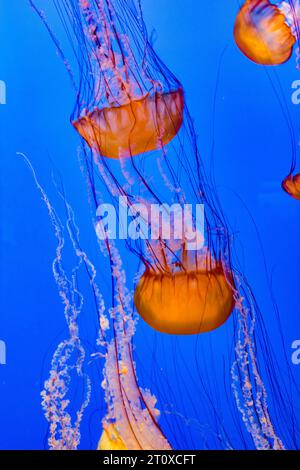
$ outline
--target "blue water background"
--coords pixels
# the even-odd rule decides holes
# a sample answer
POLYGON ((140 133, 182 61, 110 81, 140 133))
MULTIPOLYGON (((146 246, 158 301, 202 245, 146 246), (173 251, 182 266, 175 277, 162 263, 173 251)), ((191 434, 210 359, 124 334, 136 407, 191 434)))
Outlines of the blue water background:
MULTIPOLYGON (((288 128, 272 85, 278 90, 282 87, 284 99, 296 129, 296 140, 300 138, 300 107, 291 103, 292 82, 299 78, 294 56, 286 65, 269 71, 248 61, 235 46, 232 32, 238 1, 144 0, 145 18, 159 54, 184 85, 188 104, 196 126, 202 158, 208 169, 213 142, 215 177, 224 212, 231 223, 242 270, 248 278, 261 309, 281 372, 286 375, 285 353, 299 384, 300 366, 291 364, 292 342, 300 337, 299 303, 300 267, 300 205, 281 191, 280 182, 289 170, 291 159, 291 142, 288 128), (283 345, 281 345, 270 292, 270 278, 280 314, 283 345), (217 89, 217 76, 220 65, 220 75, 217 89), (213 104, 216 93, 215 115, 213 104)), ((26 0, 0 0, 0 78, 7 84, 7 105, 0 105, 0 240, 1 244, 0 339, 6 342, 8 364, 0 366, 0 449, 41 449, 45 447, 47 424, 40 406, 40 392, 50 366, 50 361, 56 345, 66 334, 63 312, 51 271, 55 248, 55 241, 47 213, 27 166, 16 152, 22 152, 28 156, 54 205, 62 211, 61 202, 51 181, 52 172, 61 176, 69 200, 75 210, 83 244, 92 256, 96 256, 85 185, 77 158, 78 137, 68 121, 74 104, 74 96, 66 72, 44 27, 26 0)), ((181 447, 205 447, 218 448, 221 444, 210 432, 215 417, 206 415, 197 383, 199 379, 192 364, 195 359, 195 341, 163 339, 140 321, 136 338, 137 365, 142 384, 154 390, 159 398, 159 407, 164 411, 162 421, 166 432, 170 431, 167 423, 178 408, 185 427, 189 428, 190 436, 182 432, 180 424, 172 427, 172 444, 181 447), (161 371, 163 379, 157 377, 161 371)), ((231 423, 222 389, 222 359, 232 347, 232 328, 226 324, 210 339, 197 346, 198 360, 211 378, 216 375, 218 408, 224 416, 233 445, 242 447, 241 435, 231 423), (204 365, 206 351, 211 359, 204 365)), ((96 365, 91 370, 94 384, 91 403, 83 423, 81 448, 95 448, 101 432, 101 419, 105 409, 96 365)), ((82 321, 82 331, 89 351, 93 352, 97 334, 97 328, 92 307, 87 299, 85 316, 82 321)), ((54 13, 47 7, 49 21, 55 31, 61 31, 54 13)), ((104 295, 109 281, 107 267, 98 267, 102 273, 104 295)), ((294 397, 295 410, 300 407, 299 397, 294 397)), ((124 251, 125 267, 130 271, 124 251)), ((230 378, 227 374, 224 380, 229 384, 230 378)), ((72 265, 72 257, 65 262, 72 265)))

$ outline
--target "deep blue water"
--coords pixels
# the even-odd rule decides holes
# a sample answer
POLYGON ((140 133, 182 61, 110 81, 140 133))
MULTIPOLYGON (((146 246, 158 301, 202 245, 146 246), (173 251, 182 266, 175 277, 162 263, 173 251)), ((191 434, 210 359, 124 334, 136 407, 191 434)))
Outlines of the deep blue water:
MULTIPOLYGON (((231 223, 242 270, 248 278, 262 312, 282 377, 287 377, 285 355, 300 386, 300 365, 291 364, 292 342, 300 338, 299 300, 300 267, 300 205, 281 191, 280 183, 289 170, 291 159, 291 140, 287 124, 274 89, 280 92, 295 127, 297 144, 300 138, 300 105, 294 105, 291 100, 293 81, 299 78, 294 57, 285 65, 272 70, 257 66, 246 59, 234 44, 232 30, 238 7, 238 1, 144 0, 145 17, 150 31, 155 30, 155 46, 159 54, 184 85, 187 99, 197 132, 201 154, 207 167, 214 141, 215 177, 224 212, 231 223), (270 290, 270 279, 274 298, 279 310, 281 325, 276 321, 270 290), (215 115, 212 107, 216 92, 215 115), (217 90, 217 76, 220 65, 220 73, 217 90)), ((44 449, 47 424, 40 406, 40 394, 56 344, 63 337, 65 326, 62 308, 51 271, 55 242, 47 213, 27 166, 17 152, 27 154, 55 207, 62 204, 51 181, 52 172, 60 176, 81 228, 81 239, 91 255, 95 255, 92 227, 87 224, 89 210, 85 186, 76 155, 79 140, 68 120, 74 104, 74 96, 65 70, 43 25, 26 0, 0 0, 0 79, 6 83, 6 105, 0 105, 0 161, 1 169, 0 202, 1 283, 0 288, 0 338, 6 345, 6 365, 0 365, 0 449, 44 449)), ((228 431, 235 447, 242 446, 240 436, 231 422, 222 390, 222 359, 231 347, 231 330, 228 324, 195 348, 195 341, 162 338, 140 321, 136 337, 137 365, 141 383, 156 393, 161 410, 181 410, 190 433, 184 436, 171 414, 164 413, 161 421, 168 433, 168 420, 175 421, 171 431, 174 445, 200 447, 206 440, 209 447, 218 448, 219 442, 208 430, 211 418, 206 414, 197 391, 197 375, 192 365, 189 369, 186 364, 195 360, 195 350, 201 366, 215 376, 217 404, 228 424, 228 431), (204 364, 205 351, 211 352, 212 347, 214 363, 204 364)), ((81 448, 95 448, 100 434, 104 405, 97 368, 93 364, 90 371, 94 381, 92 402, 83 421, 81 448)), ((88 302, 82 323, 84 337, 92 353, 97 334, 95 322, 88 302)), ((61 30, 49 7, 48 19, 56 32, 61 30)), ((300 399, 294 395, 295 415, 300 419, 300 399)), ((103 265, 102 272, 104 293, 109 279, 103 265)))

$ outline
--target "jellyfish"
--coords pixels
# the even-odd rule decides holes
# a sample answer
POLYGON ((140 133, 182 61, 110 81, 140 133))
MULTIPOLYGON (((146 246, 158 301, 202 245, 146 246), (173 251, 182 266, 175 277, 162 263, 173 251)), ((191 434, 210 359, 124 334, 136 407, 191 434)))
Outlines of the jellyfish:
POLYGON ((163 94, 163 93, 156 92, 154 96, 149 95, 139 98, 130 97, 129 103, 100 109, 97 108, 73 122, 74 126, 92 149, 109 158, 120 158, 132 156, 147 152, 157 148, 168 144, 178 132, 182 124, 183 102, 183 98, 181 90, 171 92, 163 94))
POLYGON ((185 335, 202 333, 211 331, 219 327, 228 319, 234 308, 234 291, 221 263, 208 267, 213 261, 208 257, 203 261, 199 258, 196 263, 188 262, 179 267, 166 265, 165 269, 159 269, 151 266, 146 269, 136 288, 134 297, 135 305, 142 318, 154 329, 162 333, 185 335))
MULTIPOLYGON (((167 173, 162 167, 167 159, 167 151, 182 128, 184 112, 184 99, 182 85, 160 61, 148 41, 140 10, 136 10, 135 19, 130 29, 125 30, 124 26, 128 24, 134 4, 124 8, 121 15, 118 2, 107 1, 95 3, 88 1, 83 1, 78 4, 71 2, 73 9, 77 36, 84 37, 84 46, 90 59, 87 65, 91 69, 86 72, 91 78, 92 95, 85 82, 79 91, 76 106, 70 121, 87 143, 93 154, 94 162, 110 191, 116 197, 126 195, 130 209, 135 203, 148 204, 159 201, 156 190, 151 187, 150 177, 146 176, 139 169, 138 155, 145 156, 149 153, 161 160, 158 177, 169 187, 169 200, 173 202, 180 196, 181 202, 187 200, 175 175, 172 168, 167 168, 167 173), (108 158, 125 160, 121 165, 124 181, 122 185, 115 177, 116 168, 104 160, 108 158), (127 186, 137 185, 136 192, 143 191, 144 195, 129 197, 127 186), (132 38, 132 32, 136 30, 136 35, 132 38)), ((174 310, 173 328, 165 330, 179 333, 208 331, 222 325, 233 310, 233 294, 223 270, 222 261, 217 268, 210 266, 219 262, 211 252, 209 263, 198 253, 199 260, 186 269, 183 262, 177 261, 178 273, 170 265, 165 274, 164 292, 169 285, 166 302, 170 301, 172 284, 177 286, 177 300, 182 297, 184 303, 178 311, 174 310), (194 297, 190 324, 182 323, 175 324, 177 319, 183 316, 183 309, 187 293, 185 286, 186 281, 194 297), (194 272, 199 289, 195 289, 194 272)), ((135 303, 138 311, 144 319, 150 315, 145 314, 146 285, 150 288, 152 282, 157 283, 151 274, 155 273, 155 265, 160 254, 151 242, 146 242, 146 251, 154 253, 154 258, 149 261, 150 269, 145 272, 136 290, 135 303)), ((175 143, 175 158, 182 159, 177 163, 182 166, 188 181, 193 167, 195 172, 199 172, 197 161, 192 164, 188 161, 188 156, 182 157, 182 143, 175 143)), ((163 241, 159 241, 159 251, 165 251, 167 257, 176 252, 182 250, 170 246, 163 241)), ((190 184, 196 194, 203 192, 195 178, 190 184)), ((157 305, 156 315, 163 306, 157 305)), ((139 257, 146 257, 140 249, 139 257)), ((87 64, 84 59, 83 69, 87 64)))
POLYGON ((282 183, 282 187, 284 191, 292 197, 297 200, 300 200, 300 174, 293 175, 291 174, 286 177, 282 183))
MULTIPOLYGON (((236 43, 242 52, 250 59, 258 64, 267 65, 278 65, 287 61, 291 56, 295 42, 299 40, 300 35, 299 33, 300 5, 299 1, 282 1, 275 5, 268 0, 261 0, 257 1, 247 0, 240 10, 237 16, 234 29, 234 35, 236 43)), ((291 136, 293 151, 291 168, 289 173, 282 183, 282 189, 293 198, 299 199, 299 175, 295 174, 296 158, 294 144, 295 137, 292 123, 287 110, 284 115, 291 136)), ((297 68, 299 68, 299 44, 296 51, 297 59, 297 68)), ((281 106, 286 108, 286 104, 281 102, 280 97, 276 94, 281 106)))
MULTIPOLYGON (((222 327, 229 318, 233 319, 234 362, 231 369, 232 390, 237 409, 256 449, 282 449, 286 446, 278 435, 257 355, 256 324, 262 320, 250 288, 242 273, 236 268, 232 254, 232 236, 212 180, 206 176, 203 159, 199 151, 195 128, 186 103, 183 86, 156 54, 149 39, 140 2, 117 0, 63 0, 57 9, 68 36, 72 38, 75 68, 79 76, 78 81, 44 16, 40 14, 66 66, 76 93, 76 103, 70 121, 81 137, 84 173, 88 183, 89 198, 95 210, 108 195, 116 208, 123 199, 131 216, 133 237, 120 237, 121 251, 105 228, 95 232, 105 234, 99 242, 102 255, 109 258, 113 291, 113 301, 106 316, 100 315, 99 345, 105 347, 102 385, 104 389, 107 412, 102 422, 103 429, 98 449, 170 449, 170 440, 159 427, 155 395, 139 387, 134 360, 133 344, 137 325, 137 312, 150 327, 161 334, 196 335, 198 339, 222 327), (138 266, 134 282, 134 296, 128 291, 121 257, 124 247, 128 258, 138 266), (181 209, 188 206, 189 218, 178 238, 176 216, 170 217, 175 205, 181 209), (205 206, 204 229, 199 231, 196 215, 192 213, 192 204, 205 206), (149 220, 143 210, 159 206, 158 218, 149 220), (161 211, 170 218, 170 233, 165 233, 161 211), (106 340, 110 333, 113 340, 106 340), (149 238, 147 232, 155 235, 149 238)), ((284 32, 275 30, 274 37, 284 41, 276 59, 282 61, 289 59, 295 40, 277 9, 268 2, 258 2, 267 11, 263 23, 269 26, 270 17, 284 32)), ((274 41, 272 33, 266 48, 258 41, 260 60, 265 60, 274 41)), ((257 16, 261 27, 260 9, 248 1, 246 5, 257 16)), ((103 225, 103 218, 93 220, 95 228, 103 225)), ((215 418, 217 413, 215 404, 210 402, 215 418)), ((247 26, 253 36, 253 28, 248 21, 247 26)))
MULTIPOLYGON (((92 98, 83 109, 79 98, 75 116, 71 118, 74 126, 92 150, 98 168, 107 181, 114 170, 109 170, 103 159, 107 157, 114 158, 135 157, 155 151, 161 152, 165 156, 169 145, 178 134, 183 124, 184 100, 182 85, 161 64, 147 41, 145 32, 132 42, 127 34, 121 33, 125 17, 119 15, 118 2, 99 2, 96 8, 91 2, 85 1, 80 3, 82 19, 85 24, 85 34, 87 42, 92 49, 92 58, 98 79, 94 85, 95 89, 92 98)), ((164 296, 165 304, 156 303, 152 297, 149 312, 149 302, 153 286, 159 285, 160 275, 155 266, 158 255, 154 255, 149 267, 143 275, 135 292, 135 304, 139 313, 160 331, 183 334, 209 331, 223 324, 233 310, 233 293, 220 262, 217 268, 210 265, 217 262, 212 254, 208 263, 199 256, 195 266, 191 260, 190 266, 185 268, 183 263, 177 262, 177 273, 172 266, 168 266, 165 273, 162 268, 161 289, 157 291, 157 300, 164 296), (191 304, 189 322, 184 314, 187 295, 191 304), (158 317, 168 319, 167 324, 162 323, 159 328, 157 321, 158 317), (171 311, 175 315, 172 321, 171 311), (176 291, 175 297, 171 294, 176 291)), ((136 165, 133 161, 132 166, 134 170, 123 174, 129 183, 137 176, 148 195, 138 199, 140 203, 149 203, 149 197, 157 200, 155 190, 150 187, 147 177, 136 171, 136 165)), ((123 187, 119 188, 113 180, 107 183, 114 195, 128 194, 123 187)), ((159 241, 159 250, 166 252, 166 258, 174 249, 159 241)), ((156 248, 150 243, 146 243, 148 252, 156 253, 156 248)), ((146 31, 141 21, 135 25, 137 30, 146 31)), ((161 170, 159 175, 165 181, 171 178, 161 170)), ((168 187, 181 185, 177 182, 171 181, 168 187)), ((128 199, 130 207, 138 200, 128 199)), ((187 200, 181 189, 181 200, 187 200)), ((175 199, 170 189, 170 198, 175 199)), ((185 168, 188 177, 189 170, 185 168)), ((175 197, 179 194, 175 191, 175 197)))
POLYGON ((124 29, 126 18, 116 14, 116 9, 113 2, 98 2, 97 7, 93 1, 82 0, 79 4, 82 19, 85 24, 86 40, 86 48, 92 51, 90 59, 93 63, 95 81, 94 86, 94 94, 88 98, 84 107, 81 102, 72 117, 72 124, 92 149, 104 156, 110 158, 119 158, 132 156, 159 148, 169 143, 178 132, 181 126, 183 117, 183 92, 176 82, 165 88, 162 72, 160 77, 155 78, 149 75, 148 67, 141 67, 141 62, 147 60, 146 51, 134 46, 124 29))
POLYGON ((244 55, 258 64, 265 65, 278 65, 288 61, 291 56, 296 39, 295 35, 291 28, 286 22, 286 18, 278 6, 274 5, 268 0, 247 0, 241 8, 237 16, 234 28, 234 37, 237 45, 244 55))

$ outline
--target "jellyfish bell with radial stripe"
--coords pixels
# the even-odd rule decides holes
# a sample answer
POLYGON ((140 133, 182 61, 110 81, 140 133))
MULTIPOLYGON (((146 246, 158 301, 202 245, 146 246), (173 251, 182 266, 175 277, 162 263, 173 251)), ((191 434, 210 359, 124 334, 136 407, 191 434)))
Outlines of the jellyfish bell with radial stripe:
POLYGON ((105 157, 115 159, 123 157, 129 157, 161 148, 166 145, 176 136, 180 129, 183 121, 184 98, 182 88, 175 91, 161 93, 147 94, 141 98, 131 100, 127 103, 119 106, 112 106, 101 109, 97 108, 73 121, 73 125, 92 150, 105 157))
POLYGON ((148 40, 142 20, 140 7, 129 3, 120 12, 118 3, 110 0, 95 2, 88 0, 81 0, 78 14, 81 19, 79 34, 84 36, 87 49, 88 60, 84 59, 82 66, 84 72, 89 79, 88 87, 84 81, 78 94, 75 108, 71 118, 73 126, 96 154, 108 158, 115 159, 130 157, 161 149, 172 141, 179 131, 183 123, 184 101, 182 86, 176 78, 159 59, 148 40), (128 30, 128 21, 132 21, 132 27, 128 30), (136 16, 132 17, 134 11, 136 16))
POLYGON ((279 8, 268 0, 247 0, 241 8, 236 19, 234 29, 234 37, 237 45, 244 55, 257 64, 266 65, 278 65, 287 61, 291 56, 296 39, 291 28, 286 22, 286 18, 279 8))
POLYGON ((147 268, 137 285, 134 296, 134 300, 137 311, 147 324, 157 331, 164 333, 176 335, 191 335, 209 332, 218 328, 228 320, 235 306, 233 281, 231 276, 219 262, 213 265, 207 261, 202 266, 190 265, 187 269, 171 270, 165 272, 147 268))

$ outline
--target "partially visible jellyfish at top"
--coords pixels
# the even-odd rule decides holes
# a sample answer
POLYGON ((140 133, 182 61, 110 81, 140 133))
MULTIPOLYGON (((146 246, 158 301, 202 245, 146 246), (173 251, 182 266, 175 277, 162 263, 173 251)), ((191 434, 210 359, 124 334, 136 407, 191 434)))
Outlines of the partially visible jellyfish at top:
MULTIPOLYGON (((293 52, 295 44, 299 39, 299 33, 300 5, 298 0, 279 1, 261 0, 246 0, 240 9, 235 20, 234 31, 234 37, 237 45, 244 55, 257 64, 274 66, 282 64, 289 60, 293 52)), ((297 46, 297 63, 298 65, 299 48, 297 46)))
MULTIPOLYGON (((237 45, 244 55, 257 64, 268 66, 273 66, 280 65, 288 61, 291 57, 296 46, 296 55, 297 69, 300 69, 299 61, 300 55, 299 43, 300 37, 300 4, 298 0, 279 1, 259 0, 247 0, 240 9, 237 15, 234 27, 234 38, 237 45)), ((282 182, 282 187, 286 193, 295 199, 299 200, 300 196, 299 189, 299 184, 300 174, 294 173, 295 169, 294 163, 288 175, 282 182)))
POLYGON ((89 89, 84 82, 72 118, 73 125, 94 151, 105 157, 114 158, 130 157, 162 147, 168 144, 178 132, 181 126, 183 117, 183 93, 176 79, 171 77, 167 70, 164 77, 163 65, 159 64, 159 59, 151 55, 149 43, 142 50, 143 44, 132 42, 136 38, 138 42, 144 33, 137 21, 132 20, 130 26, 128 14, 139 14, 129 6, 125 7, 125 13, 120 13, 125 3, 115 2, 120 14, 116 14, 115 6, 111 1, 97 2, 82 0, 77 7, 75 2, 71 2, 74 13, 81 15, 77 27, 78 34, 85 34, 84 44, 87 64, 83 64, 93 74, 89 77, 91 88, 89 89), (132 25, 131 37, 127 37, 128 31, 132 25), (158 61, 151 64, 151 58, 158 61), (152 73, 156 68, 157 76, 152 73))
MULTIPOLYGON (((256 333, 260 315, 251 291, 243 275, 234 265, 232 254, 232 237, 214 186, 205 174, 203 159, 199 152, 195 129, 185 101, 183 86, 156 54, 149 39, 140 3, 133 0, 65 0, 55 4, 60 18, 73 45, 74 57, 70 66, 44 15, 36 9, 51 35, 76 89, 76 104, 71 117, 72 124, 82 138, 82 151, 90 199, 96 210, 108 194, 117 208, 121 197, 135 221, 135 239, 122 239, 127 255, 138 265, 132 297, 126 286, 126 274, 122 266, 121 251, 106 233, 102 216, 93 218, 97 234, 103 235, 99 243, 102 254, 110 259, 113 294, 113 302, 108 309, 109 315, 100 316, 101 345, 106 349, 103 373, 107 413, 103 420, 103 430, 98 449, 169 449, 169 441, 159 427, 156 400, 151 393, 142 391, 137 380, 132 345, 137 325, 137 312, 156 332, 172 335, 199 335, 219 329, 229 318, 233 318, 234 360, 230 371, 233 395, 242 420, 256 449, 284 449, 284 443, 278 435, 268 403, 268 394, 259 365, 256 333), (191 206, 204 204, 204 227, 199 227, 191 206), (188 208, 181 223, 182 234, 176 233, 176 209, 188 208), (154 222, 144 211, 159 205, 161 210, 154 222), (172 220, 172 231, 165 236, 161 221, 165 218, 172 220)), ((277 60, 288 59, 295 40, 284 27, 279 36, 285 40, 277 60)), ((254 2, 265 8, 281 27, 282 15, 270 7, 269 2, 254 2)), ((265 60, 266 50, 262 48, 260 60, 265 60)), ((100 296, 100 287, 93 285, 94 291, 100 296)), ((272 393, 285 393, 273 386, 272 393)), ((273 52, 273 39, 267 45, 273 52)), ((253 2, 246 2, 247 7, 254 7, 253 2)), ((279 400, 278 405, 287 408, 279 400)))

